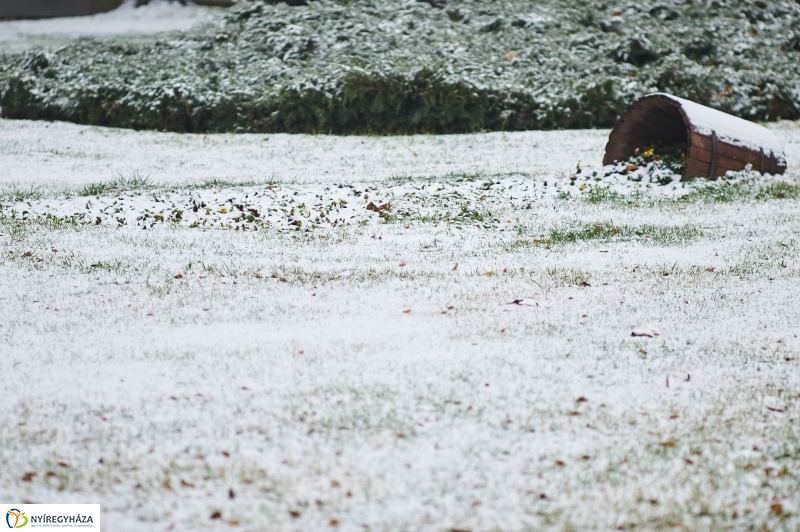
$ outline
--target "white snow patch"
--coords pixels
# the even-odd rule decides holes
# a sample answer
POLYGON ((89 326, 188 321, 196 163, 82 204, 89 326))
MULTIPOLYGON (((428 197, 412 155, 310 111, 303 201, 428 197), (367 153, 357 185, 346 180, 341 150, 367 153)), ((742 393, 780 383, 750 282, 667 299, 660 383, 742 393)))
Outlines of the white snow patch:
POLYGON ((81 37, 105 38, 110 37, 136 37, 157 35, 175 31, 186 31, 198 24, 211 22, 217 18, 221 10, 194 5, 182 5, 177 2, 169 2, 165 0, 155 0, 147 5, 136 7, 133 0, 129 0, 113 11, 86 16, 27 20, 0 21, 0 50, 9 52, 44 46, 54 47, 63 45, 71 40, 81 37))

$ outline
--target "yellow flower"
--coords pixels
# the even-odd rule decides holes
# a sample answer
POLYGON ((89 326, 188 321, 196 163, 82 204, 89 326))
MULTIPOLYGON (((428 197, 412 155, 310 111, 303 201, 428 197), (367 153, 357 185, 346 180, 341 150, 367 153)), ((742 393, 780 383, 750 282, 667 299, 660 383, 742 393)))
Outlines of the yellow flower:
POLYGON ((651 148, 651 149, 646 150, 643 154, 644 157, 648 157, 652 155, 654 151, 655 150, 651 148))

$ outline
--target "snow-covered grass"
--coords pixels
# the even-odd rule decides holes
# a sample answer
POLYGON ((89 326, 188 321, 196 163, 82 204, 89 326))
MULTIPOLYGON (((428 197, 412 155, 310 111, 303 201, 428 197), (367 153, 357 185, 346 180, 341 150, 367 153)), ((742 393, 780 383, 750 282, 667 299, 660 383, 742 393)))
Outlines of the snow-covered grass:
POLYGON ((0 121, 0 350, 6 385, 0 401, 0 499, 42 502, 100 502, 108 529, 195 530, 357 530, 720 529, 795 529, 800 523, 799 250, 800 124, 783 122, 769 126, 785 145, 790 171, 782 178, 742 176, 707 186, 643 187, 637 182, 571 179, 598 171, 608 130, 382 138, 270 135, 181 136, 30 122, 0 121), (140 213, 191 197, 213 205, 214 227, 192 226, 190 208, 180 220, 118 226, 97 207, 123 203, 140 213), (307 210, 336 200, 344 223, 290 224, 281 209, 297 209, 300 195, 307 210), (244 197, 271 223, 223 221, 244 197), (66 216, 76 209, 102 219, 98 225, 66 216), (617 188, 592 193, 596 184, 617 188))

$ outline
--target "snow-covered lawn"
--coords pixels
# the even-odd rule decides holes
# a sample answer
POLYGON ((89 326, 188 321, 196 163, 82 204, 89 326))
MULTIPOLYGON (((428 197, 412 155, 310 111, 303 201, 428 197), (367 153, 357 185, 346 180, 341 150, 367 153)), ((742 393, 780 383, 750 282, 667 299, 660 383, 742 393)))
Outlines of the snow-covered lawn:
POLYGON ((791 170, 785 178, 740 179, 733 184, 650 187, 616 182, 614 194, 593 188, 609 182, 582 178, 598 170, 608 131, 499 133, 434 137, 343 137, 272 135, 179 135, 0 120, 0 360, 4 369, 0 415, 0 500, 100 503, 108 530, 415 530, 664 529, 796 529, 800 524, 800 203, 800 123, 771 124, 785 147, 791 170))

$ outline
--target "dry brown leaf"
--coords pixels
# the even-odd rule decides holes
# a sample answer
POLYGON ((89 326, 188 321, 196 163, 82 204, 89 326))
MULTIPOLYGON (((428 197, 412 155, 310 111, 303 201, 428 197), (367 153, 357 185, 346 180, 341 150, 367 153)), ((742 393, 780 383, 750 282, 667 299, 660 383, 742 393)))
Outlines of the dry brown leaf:
POLYGON ((370 201, 370 203, 366 206, 366 210, 376 212, 387 211, 391 209, 391 203, 389 202, 385 203, 381 205, 376 205, 374 202, 370 201))

